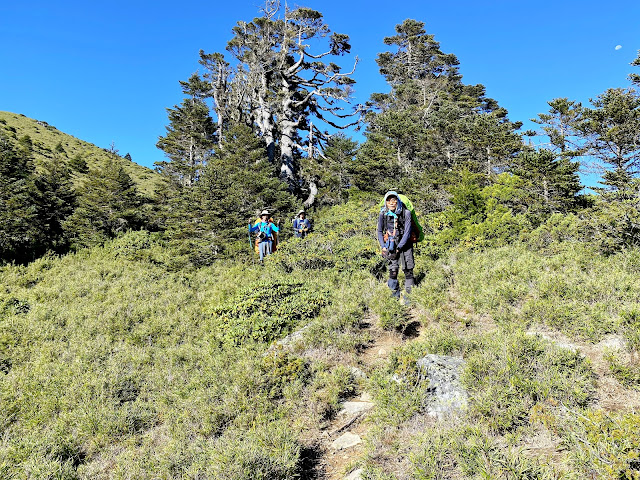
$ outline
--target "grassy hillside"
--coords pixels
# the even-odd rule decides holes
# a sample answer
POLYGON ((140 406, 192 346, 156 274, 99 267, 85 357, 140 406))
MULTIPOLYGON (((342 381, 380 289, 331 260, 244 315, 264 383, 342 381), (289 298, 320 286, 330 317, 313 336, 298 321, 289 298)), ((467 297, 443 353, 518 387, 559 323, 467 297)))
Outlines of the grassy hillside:
MULTIPOLYGON (((28 135, 32 142, 34 158, 37 167, 48 160, 57 156, 68 164, 74 159, 83 159, 89 167, 104 160, 109 153, 101 148, 62 132, 45 121, 32 119, 20 114, 0 111, 0 130, 16 141, 28 135)), ((133 162, 126 162, 127 172, 136 183, 140 191, 147 195, 151 195, 159 181, 157 174, 151 170, 133 162)), ((81 181, 84 175, 76 173, 76 181, 81 181)))
POLYGON ((246 479, 339 478, 359 466, 365 479, 497 478, 637 478, 640 474, 640 402, 637 354, 639 345, 640 251, 631 250, 605 258, 583 245, 558 244, 554 254, 541 254, 522 245, 451 253, 434 262, 418 249, 416 274, 420 282, 408 307, 392 300, 382 279, 386 275, 371 233, 377 209, 373 200, 355 202, 325 211, 316 221, 316 234, 287 242, 261 267, 250 259, 203 268, 180 268, 173 257, 147 232, 131 232, 103 246, 58 258, 46 257, 27 265, 0 268, 0 477, 46 479, 177 478, 246 479), (428 389, 415 362, 428 353, 450 355, 465 359, 462 381, 469 394, 469 407, 453 421, 433 419, 424 410, 428 389), (357 426, 366 443, 331 477, 327 465, 338 456, 327 447, 342 403, 366 392, 376 406, 357 426), (383 337, 398 347, 385 353, 376 346, 383 337), (286 343, 275 343, 291 332, 299 332, 286 343))

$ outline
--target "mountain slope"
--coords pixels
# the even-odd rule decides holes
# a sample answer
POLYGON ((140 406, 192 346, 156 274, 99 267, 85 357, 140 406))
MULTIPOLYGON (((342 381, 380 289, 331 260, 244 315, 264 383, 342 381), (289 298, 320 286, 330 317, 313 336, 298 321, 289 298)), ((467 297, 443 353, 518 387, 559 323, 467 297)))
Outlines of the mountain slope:
MULTIPOLYGON (((16 142, 28 136, 31 142, 36 167, 58 156, 68 164, 74 160, 84 160, 88 167, 99 163, 109 155, 108 151, 90 143, 76 138, 61 131, 44 121, 34 119, 15 113, 0 111, 0 131, 16 142)), ((141 193, 148 196, 152 195, 155 188, 160 182, 160 178, 153 170, 124 159, 126 171, 136 183, 141 193)), ((76 170, 76 182, 80 182, 85 175, 76 170)))
POLYGON ((638 478, 640 446, 640 400, 636 359, 640 335, 639 249, 630 249, 615 255, 599 255, 590 244, 557 243, 554 253, 535 251, 523 244, 449 252, 434 261, 421 243, 416 250, 417 282, 408 307, 392 299, 385 283, 386 273, 372 234, 378 209, 376 199, 345 204, 314 214, 315 232, 304 239, 287 240, 260 266, 245 258, 198 268, 176 265, 176 256, 151 232, 130 232, 100 246, 59 257, 43 257, 26 266, 8 265, 0 268, 0 478, 114 479, 119 478, 204 478, 218 480, 291 479, 318 480, 350 478, 421 480, 429 478, 638 478), (460 380, 469 394, 468 408, 450 419, 434 417, 428 409, 432 389, 418 365, 427 354, 464 359, 460 380), (339 416, 347 401, 366 398, 374 407, 347 425, 339 416), (356 450, 330 450, 328 446, 348 427, 363 438, 356 450))

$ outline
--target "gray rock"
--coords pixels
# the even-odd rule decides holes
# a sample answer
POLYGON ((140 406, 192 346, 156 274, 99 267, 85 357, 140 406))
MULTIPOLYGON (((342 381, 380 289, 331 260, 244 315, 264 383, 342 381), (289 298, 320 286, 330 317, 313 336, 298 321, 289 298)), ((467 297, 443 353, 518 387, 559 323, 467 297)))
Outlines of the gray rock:
POLYGON ((343 408, 338 412, 338 416, 350 416, 364 412, 369 410, 374 407, 374 403, 363 401, 348 401, 343 403, 343 408))
POLYGON ((535 336, 543 339, 557 347, 562 349, 569 350, 573 352, 579 352, 579 347, 574 344, 567 342, 555 337, 549 333, 543 332, 531 331, 527 331, 525 335, 535 336))
POLYGON ((362 441, 359 435, 347 432, 332 442, 331 447, 335 450, 340 450, 352 447, 362 443, 362 441))
POLYGON ((468 401, 468 395, 460 382, 460 376, 465 363, 463 359, 455 357, 430 354, 418 360, 417 364, 421 371, 422 379, 429 381, 428 394, 425 400, 426 413, 440 419, 446 416, 466 409, 468 401))
POLYGON ((361 480, 362 478, 362 474, 365 470, 362 468, 358 468, 360 469, 355 470, 345 477, 344 480, 361 480))
POLYGON ((366 374, 360 369, 356 367, 352 366, 349 368, 354 379, 364 379, 366 378, 366 374))
POLYGON ((310 324, 305 325, 305 326, 298 330, 277 341, 276 345, 283 347, 289 347, 298 342, 302 341, 304 337, 305 332, 310 326, 310 324))
POLYGON ((601 341, 596 346, 601 349, 618 350, 624 350, 626 347, 626 342, 623 336, 617 335, 608 335, 601 341))

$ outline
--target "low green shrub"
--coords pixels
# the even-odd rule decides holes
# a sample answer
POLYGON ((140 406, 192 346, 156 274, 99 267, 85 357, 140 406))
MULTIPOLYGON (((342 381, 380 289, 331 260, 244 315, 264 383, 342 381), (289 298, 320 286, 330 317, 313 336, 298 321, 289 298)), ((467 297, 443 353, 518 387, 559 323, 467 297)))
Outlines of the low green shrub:
POLYGON ((614 412, 608 413, 602 410, 580 409, 573 410, 564 408, 563 409, 544 412, 544 423, 558 433, 566 447, 572 471, 581 478, 625 479, 631 480, 640 479, 640 415, 633 412, 614 412))
POLYGON ((356 381, 350 369, 343 365, 338 365, 331 367, 320 362, 314 364, 314 368, 313 382, 310 386, 310 398, 314 409, 322 418, 326 419, 332 417, 340 409, 340 402, 354 394, 356 390, 356 381))
POLYGON ((283 389, 288 385, 294 382, 303 382, 307 381, 310 375, 308 361, 287 352, 279 352, 276 350, 265 355, 259 365, 259 371, 260 377, 269 387, 269 398, 278 398, 282 397, 283 389))
POLYGON ((386 426, 393 428, 409 420, 421 411, 428 388, 428 382, 419 381, 419 371, 417 366, 413 364, 413 370, 401 369, 405 376, 400 376, 393 367, 389 366, 377 369, 371 374, 366 383, 366 388, 372 395, 377 408, 369 414, 368 421, 380 428, 386 426))
POLYGON ((365 272, 344 272, 333 276, 331 284, 333 289, 331 299, 331 303, 324 307, 317 318, 305 328, 304 343, 306 348, 326 348, 337 349, 344 352, 353 353, 368 343, 369 333, 360 327, 368 321, 371 303, 378 292, 377 285, 365 272))
POLYGON ((486 338, 465 356, 466 366, 464 370, 462 380, 469 393, 470 403, 470 415, 480 420, 493 431, 504 433, 529 423, 529 411, 537 403, 546 401, 559 402, 569 406, 585 406, 591 398, 595 388, 593 374, 588 361, 579 353, 546 345, 536 337, 516 333, 505 335, 495 335, 486 338))
POLYGON ((530 232, 521 232, 520 239, 532 249, 536 251, 552 254, 557 253, 565 249, 567 244, 574 246, 585 239, 580 231, 579 218, 572 214, 552 214, 546 221, 530 232))
POLYGON ((378 317, 378 325, 385 330, 404 330, 411 321, 409 316, 407 307, 401 304, 399 300, 391 296, 390 292, 386 286, 377 286, 378 293, 371 302, 371 311, 378 317))
POLYGON ((291 332, 293 328, 303 320, 308 320, 316 316, 322 307, 328 303, 329 293, 324 289, 314 284, 291 281, 260 280, 242 290, 225 304, 211 308, 208 312, 213 318, 218 338, 223 343, 228 343, 232 345, 239 345, 246 340, 261 342, 267 342, 291 332))
POLYGON ((207 456, 207 463, 198 474, 191 472, 194 477, 198 476, 215 480, 287 480, 298 477, 299 471, 301 446, 297 441, 295 432, 283 421, 258 424, 249 430, 235 431, 230 431, 215 441, 207 456))
POLYGON ((460 425, 447 429, 429 428, 413 440, 415 442, 410 455, 411 468, 410 479, 421 480, 434 480, 444 478, 488 479, 495 478, 517 480, 550 479, 551 470, 539 461, 527 457, 513 447, 505 447, 500 440, 480 426, 460 425))

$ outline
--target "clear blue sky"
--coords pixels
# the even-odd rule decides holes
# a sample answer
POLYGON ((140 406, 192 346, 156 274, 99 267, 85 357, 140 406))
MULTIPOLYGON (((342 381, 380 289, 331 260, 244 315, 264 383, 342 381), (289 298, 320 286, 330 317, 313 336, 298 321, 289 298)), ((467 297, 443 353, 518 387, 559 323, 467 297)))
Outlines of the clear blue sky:
MULTIPOLYGON (((48 122, 64 132, 107 149, 113 142, 121 154, 130 153, 135 162, 151 167, 164 156, 155 146, 167 123, 166 108, 182 102, 179 80, 185 80, 198 69, 198 51, 223 51, 236 22, 259 16, 259 0, 168 1, 112 0, 99 2, 71 0, 18 2, 7 0, 0 2, 0 110, 10 111, 48 122)), ((347 70, 356 54, 361 58, 355 74, 356 103, 366 102, 371 93, 389 91, 374 62, 377 54, 387 50, 382 38, 395 34, 394 27, 409 17, 424 22, 427 33, 433 34, 444 52, 457 55, 464 83, 486 85, 487 93, 508 110, 510 119, 525 122, 524 129, 534 126, 527 120, 548 109, 547 101, 562 96, 585 103, 608 88, 630 86, 626 76, 635 69, 629 65, 640 49, 640 0, 585 0, 521 2, 501 0, 483 2, 466 0, 454 2, 423 0, 388 1, 302 0, 288 3, 320 10, 333 31, 351 35, 352 54, 341 63, 347 70)))

